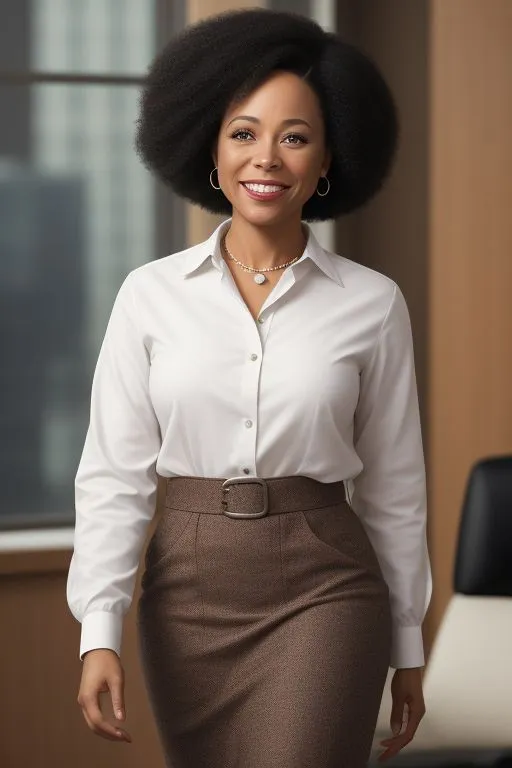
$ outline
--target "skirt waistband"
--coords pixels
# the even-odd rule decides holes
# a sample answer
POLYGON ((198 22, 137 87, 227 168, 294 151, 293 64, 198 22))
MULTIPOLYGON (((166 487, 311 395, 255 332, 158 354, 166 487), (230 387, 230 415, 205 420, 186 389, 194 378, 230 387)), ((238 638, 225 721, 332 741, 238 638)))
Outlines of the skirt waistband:
POLYGON ((264 478, 253 476, 244 476, 225 479, 182 476, 167 478, 165 507, 170 510, 175 509, 201 513, 222 514, 234 518, 255 518, 268 515, 312 509, 338 504, 346 501, 345 487, 343 480, 325 484, 310 477, 297 475, 273 478, 264 478))

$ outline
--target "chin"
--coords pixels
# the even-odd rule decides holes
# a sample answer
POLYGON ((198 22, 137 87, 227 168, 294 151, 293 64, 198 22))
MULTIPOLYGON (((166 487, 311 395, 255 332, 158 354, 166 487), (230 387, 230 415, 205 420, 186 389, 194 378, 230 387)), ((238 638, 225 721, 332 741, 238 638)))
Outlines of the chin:
POLYGON ((271 226, 295 218, 300 219, 300 212, 283 208, 276 206, 272 209, 269 207, 265 209, 262 204, 259 210, 254 207, 249 209, 246 205, 236 209, 236 214, 247 222, 256 226, 271 226))

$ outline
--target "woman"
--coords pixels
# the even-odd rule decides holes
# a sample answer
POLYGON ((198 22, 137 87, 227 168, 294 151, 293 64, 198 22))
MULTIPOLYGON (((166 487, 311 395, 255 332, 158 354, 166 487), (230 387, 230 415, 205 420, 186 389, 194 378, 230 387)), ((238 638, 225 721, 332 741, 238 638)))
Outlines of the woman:
POLYGON ((432 589, 425 533, 425 476, 409 314, 400 288, 388 277, 320 247, 306 221, 331 219, 360 207, 378 191, 391 170, 399 128, 392 96, 374 64, 352 47, 299 15, 253 9, 223 14, 187 28, 153 62, 142 97, 136 145, 144 162, 178 194, 210 211, 229 215, 205 242, 131 271, 118 292, 99 357, 92 387, 90 424, 76 480, 76 537, 68 584, 68 606, 82 625, 83 672, 78 699, 90 729, 107 738, 131 741, 126 731, 106 720, 99 706, 99 693, 109 691, 120 722, 125 716, 120 648, 123 617, 130 605, 145 534, 154 512, 158 475, 167 477, 166 506, 146 553, 138 620, 141 660, 168 766, 175 768, 300 768, 360 768, 367 763, 388 666, 394 667, 391 728, 381 759, 392 757, 411 739, 424 712, 421 677, 424 662, 421 627, 432 589))

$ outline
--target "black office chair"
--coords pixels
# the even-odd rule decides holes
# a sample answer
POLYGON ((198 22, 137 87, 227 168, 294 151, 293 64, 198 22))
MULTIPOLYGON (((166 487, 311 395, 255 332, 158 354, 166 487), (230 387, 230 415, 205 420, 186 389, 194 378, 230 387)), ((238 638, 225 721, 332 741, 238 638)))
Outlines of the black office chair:
MULTIPOLYGON (((413 741, 385 765, 418 768, 433 766, 496 766, 512 766, 512 455, 479 460, 473 467, 468 479, 460 524, 454 574, 454 591, 435 639, 424 677, 424 691, 427 710, 413 741)), ((379 715, 370 766, 377 766, 376 756, 382 750, 378 742, 390 736, 390 684, 393 670, 390 670, 379 715)))

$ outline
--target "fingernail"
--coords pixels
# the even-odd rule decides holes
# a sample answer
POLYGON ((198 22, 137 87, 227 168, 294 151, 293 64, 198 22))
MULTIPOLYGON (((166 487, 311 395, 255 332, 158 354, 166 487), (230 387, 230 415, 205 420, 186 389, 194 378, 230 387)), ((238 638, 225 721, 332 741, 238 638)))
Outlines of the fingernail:
POLYGON ((392 726, 392 732, 395 737, 399 733, 401 728, 400 724, 397 723, 393 723, 392 726))
POLYGON ((120 709, 119 708, 116 712, 116 717, 119 719, 123 719, 123 711, 120 709))

